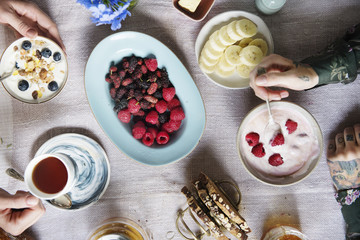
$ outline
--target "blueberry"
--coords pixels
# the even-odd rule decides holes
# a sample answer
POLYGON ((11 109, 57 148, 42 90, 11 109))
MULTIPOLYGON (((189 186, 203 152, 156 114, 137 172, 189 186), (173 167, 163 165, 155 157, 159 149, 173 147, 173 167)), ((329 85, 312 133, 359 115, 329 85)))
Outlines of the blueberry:
POLYGON ((22 44, 22 48, 25 50, 29 50, 32 46, 31 42, 26 40, 26 42, 25 40, 22 44))
POLYGON ((58 90, 58 86, 57 82, 53 81, 52 81, 48 84, 48 88, 50 91, 54 91, 58 90))
POLYGON ((22 81, 19 81, 18 85, 18 89, 21 91, 25 91, 29 88, 29 84, 28 81, 24 80, 20 80, 22 81))
POLYGON ((54 61, 60 61, 61 59, 61 54, 59 52, 55 52, 53 56, 54 61))
POLYGON ((15 62, 15 65, 16 69, 20 69, 19 68, 18 62, 15 62))
POLYGON ((52 54, 51 50, 47 48, 45 48, 41 51, 41 55, 46 58, 49 58, 52 54))

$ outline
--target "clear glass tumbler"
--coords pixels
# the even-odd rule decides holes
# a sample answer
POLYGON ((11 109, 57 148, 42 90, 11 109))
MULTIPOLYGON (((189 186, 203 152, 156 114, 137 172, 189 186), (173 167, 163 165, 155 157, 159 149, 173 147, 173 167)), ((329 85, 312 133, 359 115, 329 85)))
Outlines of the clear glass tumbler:
POLYGON ((277 12, 283 7, 286 2, 286 0, 255 0, 256 6, 259 11, 263 13, 268 15, 273 14, 277 12))

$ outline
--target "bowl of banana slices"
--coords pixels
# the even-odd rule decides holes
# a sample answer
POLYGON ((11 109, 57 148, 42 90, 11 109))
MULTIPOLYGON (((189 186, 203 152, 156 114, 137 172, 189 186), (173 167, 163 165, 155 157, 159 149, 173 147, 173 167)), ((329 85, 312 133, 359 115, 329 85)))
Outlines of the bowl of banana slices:
POLYGON ((266 56, 274 52, 273 40, 270 32, 268 28, 261 18, 248 12, 240 11, 228 11, 214 17, 205 24, 200 31, 196 40, 195 47, 195 51, 198 63, 201 70, 211 81, 220 86, 231 89, 240 89, 249 87, 249 74, 261 61, 266 56))

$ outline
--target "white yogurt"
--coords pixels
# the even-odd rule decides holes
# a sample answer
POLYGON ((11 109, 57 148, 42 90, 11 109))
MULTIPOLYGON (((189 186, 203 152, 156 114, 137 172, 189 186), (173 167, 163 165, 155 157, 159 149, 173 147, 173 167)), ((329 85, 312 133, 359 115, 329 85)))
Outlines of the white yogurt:
POLYGON ((245 157, 248 164, 259 172, 266 175, 270 175, 278 177, 290 175, 298 171, 309 161, 319 156, 320 150, 318 139, 311 124, 302 114, 295 110, 288 107, 277 105, 271 108, 274 120, 276 122, 280 124, 282 133, 286 142, 282 145, 273 147, 269 142, 265 140, 265 128, 269 120, 269 116, 266 108, 265 108, 253 115, 247 120, 247 124, 243 127, 240 138, 240 150, 243 157, 245 157), (246 142, 245 137, 249 132, 255 132, 259 134, 260 138, 259 142, 263 143, 266 155, 260 158, 253 155, 251 151, 252 147, 246 142), (278 166, 273 166, 269 164, 269 157, 276 153, 280 154, 284 163, 278 166), (285 124, 288 118, 298 123, 297 130, 290 134, 289 134, 285 124))
POLYGON ((2 82, 5 88, 11 95, 20 100, 29 103, 37 103, 47 101, 59 93, 63 87, 66 81, 68 72, 68 68, 66 56, 60 47, 56 43, 49 39, 42 37, 38 37, 33 40, 26 38, 19 39, 12 43, 5 51, 1 59, 0 68, 0 74, 3 75, 13 71, 16 63, 18 67, 13 74, 2 82), (41 51, 46 48, 50 49, 51 53, 51 56, 47 58, 42 56, 39 60, 36 54, 36 50, 41 51), (30 86, 25 90, 20 90, 18 86, 21 80, 26 80, 30 86), (31 41, 31 48, 27 50, 22 49, 22 45, 24 41, 31 41), (58 88, 50 90, 49 87, 49 83, 54 81, 57 83, 58 88), (54 61, 54 53, 60 53, 61 59, 60 61, 54 61), (37 92, 37 98, 34 97, 34 92, 37 92), (42 75, 42 79, 39 75, 42 70, 42 75), (34 69, 30 66, 34 63, 34 69))

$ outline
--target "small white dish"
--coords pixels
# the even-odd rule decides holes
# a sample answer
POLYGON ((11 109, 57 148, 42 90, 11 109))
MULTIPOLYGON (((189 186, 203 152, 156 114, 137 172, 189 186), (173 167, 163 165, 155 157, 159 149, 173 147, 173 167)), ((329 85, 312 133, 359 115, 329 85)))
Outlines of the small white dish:
MULTIPOLYGON (((196 62, 197 60, 197 63, 202 49, 212 33, 224 26, 235 20, 238 20, 246 18, 252 21, 256 24, 258 28, 258 33, 252 38, 262 38, 267 41, 268 47, 268 55, 274 53, 274 46, 272 37, 270 31, 267 26, 261 18, 253 14, 247 12, 241 11, 228 11, 220 14, 214 17, 210 20, 204 25, 199 33, 195 43, 196 62)), ((219 86, 224 87, 230 89, 240 89, 249 87, 249 79, 241 78, 236 73, 226 78, 221 77, 214 72, 210 74, 204 73, 207 78, 219 86)))

